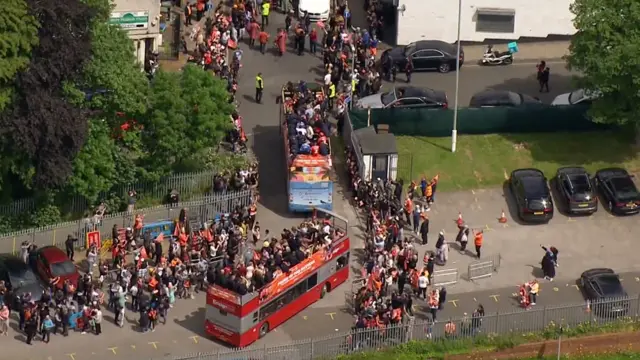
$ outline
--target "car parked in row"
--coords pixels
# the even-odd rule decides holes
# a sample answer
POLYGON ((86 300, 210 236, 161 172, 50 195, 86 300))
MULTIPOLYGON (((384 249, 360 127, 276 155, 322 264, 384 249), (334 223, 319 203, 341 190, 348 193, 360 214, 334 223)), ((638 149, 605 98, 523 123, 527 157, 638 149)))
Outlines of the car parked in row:
POLYGON ((543 172, 537 169, 529 168, 524 169, 519 169, 512 171, 508 183, 518 208, 517 212, 520 219, 527 222, 544 223, 548 222, 553 218, 554 212, 553 202, 546 178, 543 172))
POLYGON ((57 287, 61 288, 65 281, 69 280, 73 285, 77 286, 78 280, 80 275, 74 263, 70 261, 64 252, 60 249, 54 246, 46 246, 37 249, 29 254, 29 264, 36 273, 38 273, 42 280, 48 284, 55 282, 57 287))
POLYGON ((531 104, 541 104, 540 100, 528 95, 504 90, 494 90, 488 89, 474 94, 470 101, 469 107, 474 108, 499 107, 514 107, 531 104))
POLYGON ((355 107, 361 109, 370 108, 374 109, 381 108, 441 108, 446 109, 448 106, 448 100, 445 92, 426 88, 420 88, 409 86, 399 86, 388 91, 364 97, 356 101, 355 107))
POLYGON ((407 61, 411 61, 413 66, 414 71, 436 70, 442 73, 447 73, 456 68, 458 61, 460 68, 464 62, 464 51, 462 46, 460 50, 460 58, 457 57, 457 45, 447 43, 443 41, 433 40, 421 40, 404 46, 400 46, 384 51, 382 55, 382 62, 389 61, 393 61, 393 64, 402 71, 406 67, 407 61))
POLYGON ((608 168, 597 171, 594 178, 595 184, 601 194, 604 202, 605 201, 609 211, 613 214, 624 215, 636 214, 640 212, 640 194, 633 180, 633 176, 628 173, 625 169, 619 168, 608 168))
POLYGON ((562 167, 557 170, 555 180, 555 185, 559 196, 564 203, 567 214, 591 214, 597 212, 598 204, 596 190, 592 185, 591 178, 588 172, 583 167, 562 167))

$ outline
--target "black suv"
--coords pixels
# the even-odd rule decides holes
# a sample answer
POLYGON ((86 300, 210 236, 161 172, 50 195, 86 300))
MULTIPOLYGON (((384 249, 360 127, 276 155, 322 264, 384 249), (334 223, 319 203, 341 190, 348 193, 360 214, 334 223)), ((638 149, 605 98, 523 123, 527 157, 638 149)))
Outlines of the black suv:
POLYGON ((564 167, 558 169, 556 175, 556 181, 555 185, 560 196, 566 207, 567 213, 574 214, 591 214, 596 212, 598 207, 597 196, 591 182, 588 172, 583 167, 564 167))
POLYGON ((510 188, 518 207, 518 214, 521 219, 526 222, 547 222, 551 220, 554 212, 553 203, 547 183, 546 179, 542 171, 530 168, 528 169, 520 169, 512 171, 509 181, 510 188))

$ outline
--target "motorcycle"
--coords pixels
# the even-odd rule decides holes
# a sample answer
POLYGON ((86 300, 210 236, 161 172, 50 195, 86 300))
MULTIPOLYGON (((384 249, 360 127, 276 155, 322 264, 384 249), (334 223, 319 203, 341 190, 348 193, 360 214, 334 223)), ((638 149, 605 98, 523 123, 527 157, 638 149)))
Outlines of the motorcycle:
POLYGON ((493 48, 490 44, 486 49, 482 59, 482 65, 508 65, 513 63, 513 54, 509 51, 503 52, 493 51, 493 48))

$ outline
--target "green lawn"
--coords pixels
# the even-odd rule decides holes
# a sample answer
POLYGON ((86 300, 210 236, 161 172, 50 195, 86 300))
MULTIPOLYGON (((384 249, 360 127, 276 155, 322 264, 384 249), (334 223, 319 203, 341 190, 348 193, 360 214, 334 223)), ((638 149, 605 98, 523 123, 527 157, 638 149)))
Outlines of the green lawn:
POLYGON ((485 135, 463 135, 458 137, 457 152, 451 153, 451 138, 437 138, 398 136, 397 141, 399 155, 398 166, 398 176, 406 182, 413 179, 418 182, 424 175, 429 179, 439 172, 440 176, 439 190, 459 190, 497 186, 501 185, 512 170, 525 167, 534 167, 544 171, 548 178, 553 177, 558 167, 576 165, 582 166, 592 173, 601 168, 613 166, 621 166, 633 173, 640 173, 640 157, 630 135, 617 132, 596 132, 590 133, 503 134, 485 135))

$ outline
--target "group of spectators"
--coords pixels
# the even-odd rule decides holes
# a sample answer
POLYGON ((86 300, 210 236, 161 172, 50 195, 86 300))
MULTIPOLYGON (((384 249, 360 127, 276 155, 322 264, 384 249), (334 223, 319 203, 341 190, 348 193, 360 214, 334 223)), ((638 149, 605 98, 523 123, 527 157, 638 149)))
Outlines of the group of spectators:
POLYGON ((303 81, 294 86, 290 81, 284 86, 282 94, 282 104, 284 111, 284 120, 287 127, 287 135, 289 139, 289 152, 292 158, 298 155, 318 155, 325 156, 330 155, 330 149, 328 137, 331 135, 331 126, 328 119, 326 109, 326 98, 321 88, 312 88, 303 81))
MULTIPOLYGON (((268 284, 274 280, 289 273, 290 269, 297 265, 318 251, 330 251, 333 243, 345 235, 343 231, 332 226, 330 220, 326 219, 315 218, 302 222, 299 226, 288 229, 283 229, 279 237, 273 236, 266 229, 264 241, 262 238, 259 227, 252 235, 253 239, 248 243, 242 256, 242 261, 236 262, 234 266, 229 263, 225 266, 216 269, 210 282, 232 291, 241 295, 262 289, 268 284)), ((261 297, 269 295, 261 293, 261 297)))

